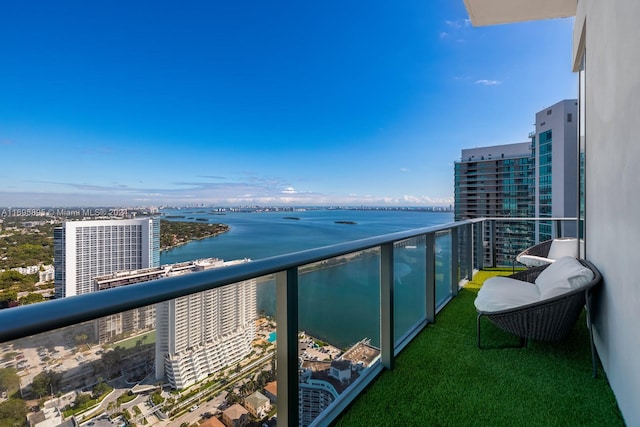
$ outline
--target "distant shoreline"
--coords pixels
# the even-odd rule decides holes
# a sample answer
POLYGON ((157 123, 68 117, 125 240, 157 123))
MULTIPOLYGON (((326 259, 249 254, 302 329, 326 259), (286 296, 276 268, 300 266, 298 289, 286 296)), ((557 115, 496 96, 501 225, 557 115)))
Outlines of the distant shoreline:
POLYGON ((209 236, 205 236, 191 239, 192 240, 183 241, 174 245, 169 246, 161 248, 159 252, 164 252, 183 246, 187 244, 195 241, 202 240, 218 236, 219 235, 224 233, 222 232, 220 233, 214 234, 209 236))
POLYGON ((211 238, 230 231, 230 226, 225 224, 220 224, 197 222, 172 221, 162 220, 160 228, 160 252, 168 251, 187 244, 194 241, 211 238))

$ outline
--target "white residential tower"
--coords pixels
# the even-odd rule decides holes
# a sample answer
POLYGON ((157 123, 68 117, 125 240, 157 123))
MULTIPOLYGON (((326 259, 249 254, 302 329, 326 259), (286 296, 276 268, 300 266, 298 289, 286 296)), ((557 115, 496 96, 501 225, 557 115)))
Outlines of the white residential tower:
MULTIPOLYGON (((179 298, 156 305, 156 379, 164 378, 174 389, 183 389, 204 379, 209 375, 243 360, 252 350, 251 344, 256 334, 255 321, 257 316, 256 301, 257 285, 255 279, 238 283, 179 298)), ((204 269, 220 267, 235 263, 247 262, 249 260, 238 260, 207 265, 204 269)))
POLYGON ((145 218, 141 219, 68 221, 54 230, 54 240, 55 298, 61 298, 84 294, 96 291, 93 278, 120 271, 154 267, 159 267, 160 220, 156 218, 145 218))

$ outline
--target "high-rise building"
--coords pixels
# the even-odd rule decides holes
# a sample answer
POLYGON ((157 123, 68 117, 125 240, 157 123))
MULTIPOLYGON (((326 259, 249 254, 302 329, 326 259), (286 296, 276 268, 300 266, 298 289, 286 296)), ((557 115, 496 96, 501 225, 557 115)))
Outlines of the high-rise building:
MULTIPOLYGON (((565 217, 577 217, 578 197, 578 152, 577 143, 578 101, 574 99, 566 99, 536 113, 536 129, 532 137, 532 153, 535 160, 535 174, 534 178, 535 194, 535 216, 540 218, 565 217)), ((542 241, 550 239, 555 236, 551 221, 540 221, 536 226, 536 241, 542 241)), ((562 224, 561 235, 566 236, 576 236, 576 221, 567 221, 562 224)))
MULTIPOLYGON (((455 163, 455 197, 454 220, 461 220, 482 217, 532 217, 534 212, 532 187, 533 159, 531 155, 531 144, 527 142, 462 150, 461 160, 455 163)), ((495 257, 497 265, 511 265, 516 254, 533 243, 532 233, 533 227, 531 223, 514 221, 509 226, 500 228, 496 236, 496 252, 495 257)), ((485 229, 484 241, 491 241, 491 230, 485 229)), ((489 262, 492 255, 488 250, 484 261, 489 262)))
MULTIPOLYGON (((257 300, 257 285, 255 279, 214 289, 164 302, 156 305, 156 379, 165 378, 174 389, 182 389, 198 382, 227 366, 240 362, 252 351, 252 342, 256 337, 257 300)), ((246 261, 240 260, 208 265, 202 269, 213 268, 246 261)))
POLYGON ((298 403, 299 421, 300 426, 308 426, 324 411, 339 397, 339 393, 335 389, 329 382, 307 378, 299 382, 299 399, 298 403))
POLYGON ((119 271, 155 267, 159 267, 160 223, 158 218, 144 218, 142 219, 68 221, 54 230, 54 241, 55 297, 60 298, 84 294, 96 291, 95 277, 107 275, 119 271))
MULTIPOLYGON (((96 336, 98 343, 103 344, 113 342, 127 337, 134 334, 138 334, 155 329, 155 305, 151 305, 135 309, 126 311, 97 319, 96 324, 96 336)), ((123 286, 155 280, 159 278, 166 277, 171 267, 154 267, 145 269, 128 271, 119 271, 106 276, 101 276, 94 278, 95 285, 95 289, 100 291, 117 287, 123 286)))

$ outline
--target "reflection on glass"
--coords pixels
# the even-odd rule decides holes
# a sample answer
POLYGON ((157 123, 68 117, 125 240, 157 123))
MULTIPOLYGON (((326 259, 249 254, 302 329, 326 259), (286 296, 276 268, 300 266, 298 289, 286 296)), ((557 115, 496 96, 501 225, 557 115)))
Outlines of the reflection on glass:
POLYGON ((459 275, 458 281, 465 279, 469 280, 471 277, 471 273, 468 269, 469 262, 468 249, 472 243, 468 227, 459 227, 458 230, 458 240, 459 244, 458 249, 459 275))
POLYGON ((535 241, 535 222, 523 220, 496 220, 496 227, 495 256, 495 266, 500 267, 513 267, 515 264, 515 259, 518 254, 527 248, 533 246, 535 241))
POLYGON ((20 420, 46 420, 54 425, 73 419, 80 423, 91 420, 120 423, 129 422, 153 425, 170 418, 179 423, 193 421, 193 413, 197 411, 198 419, 216 416, 242 402, 255 420, 262 420, 275 410, 267 396, 276 397, 275 320, 264 311, 256 312, 256 294, 260 294, 262 303, 273 298, 265 285, 273 282, 270 276, 225 286, 156 305, 128 311, 39 335, 0 344, 0 403, 20 420))
POLYGON ((396 243, 394 247, 394 336, 397 343, 410 329, 414 325, 426 317, 426 292, 425 283, 426 267, 425 248, 426 240, 424 236, 406 240, 396 243))
POLYGON ((473 229, 472 234, 473 258, 474 261, 473 266, 474 269, 479 270, 483 268, 485 264, 485 254, 484 241, 486 240, 483 235, 484 223, 474 223, 472 226, 473 229), (480 241, 482 245, 479 248, 478 241, 480 241))
POLYGON ((299 355, 300 366, 299 385, 299 413, 301 425, 308 425, 346 390, 360 375, 362 371, 372 365, 379 356, 380 294, 379 290, 380 270, 380 251, 376 249, 354 253, 301 267, 299 274, 299 355))
POLYGON ((452 295, 451 288, 451 250, 452 240, 450 231, 436 233, 435 245, 436 267, 436 306, 439 307, 452 295))

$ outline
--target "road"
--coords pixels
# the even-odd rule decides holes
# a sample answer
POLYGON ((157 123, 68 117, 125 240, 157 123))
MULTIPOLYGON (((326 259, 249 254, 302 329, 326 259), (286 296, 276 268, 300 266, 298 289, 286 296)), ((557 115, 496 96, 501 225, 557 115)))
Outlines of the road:
POLYGON ((242 379, 254 373, 268 362, 270 362, 273 356, 273 352, 270 352, 245 366, 240 372, 231 374, 228 378, 228 382, 224 385, 218 383, 208 390, 204 390, 181 403, 181 408, 191 408, 195 403, 199 405, 198 409, 192 412, 188 412, 178 417, 174 420, 160 423, 159 425, 164 425, 170 427, 178 427, 185 422, 190 425, 201 419, 203 414, 208 412, 215 415, 220 411, 219 407, 226 402, 227 391, 222 390, 228 387, 234 382, 242 379), (219 393, 211 400, 201 403, 205 396, 209 396, 213 393, 219 393))

